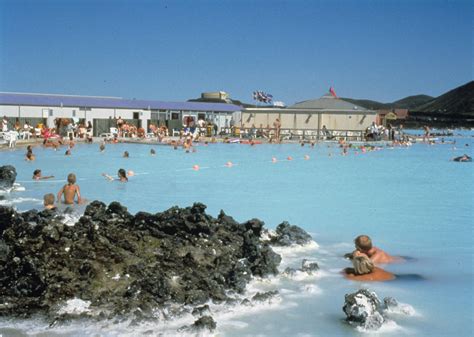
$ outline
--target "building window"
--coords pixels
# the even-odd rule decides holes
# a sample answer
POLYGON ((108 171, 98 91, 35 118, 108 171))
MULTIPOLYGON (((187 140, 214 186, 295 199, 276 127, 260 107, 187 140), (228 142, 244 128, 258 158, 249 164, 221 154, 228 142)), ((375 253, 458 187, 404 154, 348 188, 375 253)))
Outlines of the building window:
POLYGON ((76 117, 76 110, 72 110, 72 117, 76 117))
POLYGON ((171 114, 171 119, 174 120, 178 120, 179 118, 179 113, 174 112, 172 113, 171 114))
POLYGON ((157 112, 152 112, 151 115, 151 119, 154 120, 158 120, 159 118, 159 113, 157 112))
POLYGON ((51 109, 49 109, 48 113, 49 117, 52 117, 53 115, 53 110, 51 109))

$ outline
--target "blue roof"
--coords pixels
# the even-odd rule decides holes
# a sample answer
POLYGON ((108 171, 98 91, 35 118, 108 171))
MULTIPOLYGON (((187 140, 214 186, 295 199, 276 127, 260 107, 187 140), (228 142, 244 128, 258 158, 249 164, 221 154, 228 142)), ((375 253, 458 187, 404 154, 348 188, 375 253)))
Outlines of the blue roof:
POLYGON ((231 112, 240 111, 242 107, 234 104, 195 102, 169 102, 149 100, 145 100, 125 99, 117 97, 74 96, 62 95, 36 94, 10 93, 0 93, 0 104, 7 105, 49 106, 54 106, 96 108, 113 108, 136 109, 172 110, 199 111, 231 112))

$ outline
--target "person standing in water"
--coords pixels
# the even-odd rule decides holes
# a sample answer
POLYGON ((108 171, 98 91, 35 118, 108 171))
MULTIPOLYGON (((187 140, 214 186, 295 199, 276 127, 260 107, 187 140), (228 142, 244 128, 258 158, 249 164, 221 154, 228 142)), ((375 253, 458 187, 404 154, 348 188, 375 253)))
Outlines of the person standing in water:
POLYGON ((76 182, 76 178, 75 174, 71 173, 70 173, 67 178, 68 184, 64 185, 58 193, 57 196, 58 202, 61 202, 61 198, 64 193, 64 203, 67 204, 74 204, 74 201, 77 194, 77 202, 78 204, 82 202, 79 186, 75 184, 76 182))

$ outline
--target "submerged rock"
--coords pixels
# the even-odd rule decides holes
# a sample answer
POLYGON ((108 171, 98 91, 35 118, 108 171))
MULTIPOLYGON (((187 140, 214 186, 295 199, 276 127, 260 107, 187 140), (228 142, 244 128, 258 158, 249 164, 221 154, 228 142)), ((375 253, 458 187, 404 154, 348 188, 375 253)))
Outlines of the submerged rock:
POLYGON ((6 165, 4 166, 0 166, 0 189, 8 189, 12 188, 14 183, 16 179, 17 173, 15 167, 14 167, 10 165, 6 165))
POLYGON ((214 331, 216 329, 217 325, 213 318, 210 316, 203 316, 196 320, 192 325, 188 326, 184 326, 177 330, 180 332, 191 332, 198 333, 203 331, 204 330, 214 331))
POLYGON ((227 301, 227 292, 242 293, 252 276, 263 277, 277 273, 281 257, 272 250, 268 244, 259 240, 264 223, 255 219, 240 224, 222 212, 217 219, 205 213, 206 206, 199 203, 187 208, 173 207, 161 213, 152 214, 141 212, 132 216, 122 204, 114 202, 107 206, 103 202, 95 201, 88 205, 82 217, 72 226, 65 225, 63 220, 52 212, 31 211, 19 213, 10 208, 0 206, 0 290, 0 315, 23 316, 42 312, 57 318, 59 306, 74 298, 89 303, 87 314, 106 313, 109 317, 137 312, 144 317, 153 317, 153 310, 171 303, 199 305, 211 300, 215 302, 227 301))
POLYGON ((313 274, 315 272, 319 270, 319 266, 317 262, 316 261, 312 261, 305 259, 304 258, 302 262, 302 266, 301 270, 309 274, 313 274))
POLYGON ((302 245, 310 243, 312 241, 312 237, 304 230, 298 226, 292 225, 285 221, 277 226, 275 233, 271 235, 269 241, 271 245, 277 246, 281 246, 302 245))

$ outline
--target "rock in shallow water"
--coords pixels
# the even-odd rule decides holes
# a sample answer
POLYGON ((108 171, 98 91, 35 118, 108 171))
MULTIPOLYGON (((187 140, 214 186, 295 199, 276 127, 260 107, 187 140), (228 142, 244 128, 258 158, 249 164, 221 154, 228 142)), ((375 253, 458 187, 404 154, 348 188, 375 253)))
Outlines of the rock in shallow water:
POLYGON ((227 291, 242 292, 252 276, 265 276, 278 273, 278 266, 282 258, 259 239, 264 223, 256 219, 240 224, 222 212, 217 219, 205 213, 205 205, 197 203, 187 208, 174 207, 161 213, 153 214, 139 212, 133 217, 125 207, 115 202, 107 206, 103 202, 95 201, 87 206, 84 214, 74 226, 65 226, 55 213, 30 211, 19 214, 9 207, 0 207, 0 245, 5 257, 0 265, 0 304, 9 302, 9 306, 0 306, 0 315, 27 315, 42 312, 55 316, 57 306, 66 301, 75 298, 90 302, 90 311, 108 312, 111 316, 132 313, 138 309, 145 317, 157 307, 163 307, 169 302, 195 305, 211 300, 218 302, 227 300, 227 291))
POLYGON ((389 315, 395 313, 409 316, 414 315, 415 311, 410 305, 402 304, 404 305, 399 304, 397 300, 391 297, 385 297, 382 304, 377 295, 367 289, 362 289, 354 293, 345 295, 345 302, 343 309, 346 315, 346 319, 350 324, 364 329, 365 330, 377 330, 389 319, 389 315))
POLYGON ((292 225, 285 221, 277 226, 275 233, 272 235, 270 235, 270 243, 275 246, 281 246, 302 245, 310 243, 312 241, 312 237, 308 233, 298 226, 292 225))
POLYGON ((381 303, 376 294, 366 289, 362 289, 354 293, 345 295, 345 302, 343 309, 347 317, 346 319, 350 324, 358 326, 368 330, 376 330, 380 328, 384 322, 384 318, 382 312, 381 303))

